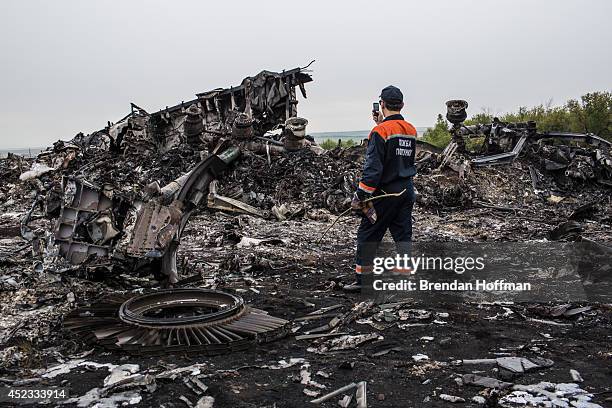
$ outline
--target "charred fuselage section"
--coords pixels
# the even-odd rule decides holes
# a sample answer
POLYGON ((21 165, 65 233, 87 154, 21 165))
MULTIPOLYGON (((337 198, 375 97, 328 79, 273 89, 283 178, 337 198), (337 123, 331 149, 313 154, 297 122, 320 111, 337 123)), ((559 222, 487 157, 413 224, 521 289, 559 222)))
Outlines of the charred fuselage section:
MULTIPOLYGON (((191 158, 199 155, 200 159, 193 164, 188 171, 163 186, 156 180, 142 180, 132 187, 101 183, 88 179, 87 174, 66 176, 62 180, 61 206, 54 236, 58 254, 71 264, 78 265, 93 259, 111 263, 117 261, 129 265, 149 264, 174 284, 178 279, 176 253, 182 232, 191 213, 206 199, 210 201, 209 186, 246 149, 274 154, 285 149, 285 144, 303 148, 306 120, 297 117, 297 87, 306 98, 304 84, 313 80, 303 67, 281 72, 264 71, 244 79, 239 86, 217 89, 197 94, 195 99, 151 113, 132 103, 130 113, 119 121, 89 135, 80 134, 68 144, 75 158, 82 150, 94 159, 105 160, 109 155, 137 162, 139 157, 161 156, 170 151, 187 151, 191 158), (278 130, 276 140, 264 137, 266 132, 278 130), (282 143, 285 137, 290 143, 282 143)), ((215 195, 216 202, 224 197, 215 195)))

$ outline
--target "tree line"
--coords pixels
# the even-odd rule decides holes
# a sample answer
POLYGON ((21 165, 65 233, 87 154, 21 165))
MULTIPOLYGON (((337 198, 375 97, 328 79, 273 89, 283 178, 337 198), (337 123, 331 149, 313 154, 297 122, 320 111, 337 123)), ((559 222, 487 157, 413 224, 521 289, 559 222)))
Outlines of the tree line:
MULTIPOLYGON (((561 106, 552 106, 551 102, 532 107, 519 107, 518 111, 496 116, 503 122, 520 122, 535 121, 539 132, 555 131, 583 133, 591 133, 612 141, 612 92, 605 91, 588 93, 582 96, 579 100, 571 99, 561 106)), ((450 141, 449 124, 441 113, 439 114, 435 124, 424 133, 424 140, 439 147, 445 147, 450 141)), ((465 125, 492 123, 494 116, 488 109, 484 109, 465 121, 465 125)))

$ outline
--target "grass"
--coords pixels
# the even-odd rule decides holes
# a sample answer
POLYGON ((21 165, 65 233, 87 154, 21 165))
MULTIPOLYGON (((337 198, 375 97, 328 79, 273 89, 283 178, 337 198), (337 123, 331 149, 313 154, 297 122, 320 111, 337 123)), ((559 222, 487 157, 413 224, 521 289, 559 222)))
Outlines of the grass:
POLYGON ((320 142, 320 147, 327 150, 331 150, 339 146, 345 148, 356 146, 357 144, 354 140, 350 139, 344 140, 339 139, 339 140, 326 139, 326 140, 321 143, 320 142))

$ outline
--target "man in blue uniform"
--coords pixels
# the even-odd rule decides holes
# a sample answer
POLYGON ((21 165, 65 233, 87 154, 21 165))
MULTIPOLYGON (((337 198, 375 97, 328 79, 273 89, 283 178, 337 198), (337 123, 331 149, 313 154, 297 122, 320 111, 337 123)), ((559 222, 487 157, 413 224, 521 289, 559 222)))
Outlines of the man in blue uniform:
POLYGON ((363 286, 371 284, 374 258, 379 244, 388 229, 389 230, 400 253, 408 253, 412 235, 412 211, 415 197, 412 178, 416 173, 415 162, 416 141, 417 131, 413 125, 405 121, 400 112, 403 107, 403 93, 395 86, 388 86, 382 90, 379 103, 382 113, 373 111, 373 119, 377 124, 369 134, 363 173, 351 205, 352 209, 363 216, 357 235, 357 246, 355 271, 356 281, 344 287, 346 291, 359 291, 363 286), (401 195, 396 197, 386 197, 379 200, 366 201, 370 198, 385 194, 403 192, 401 195))

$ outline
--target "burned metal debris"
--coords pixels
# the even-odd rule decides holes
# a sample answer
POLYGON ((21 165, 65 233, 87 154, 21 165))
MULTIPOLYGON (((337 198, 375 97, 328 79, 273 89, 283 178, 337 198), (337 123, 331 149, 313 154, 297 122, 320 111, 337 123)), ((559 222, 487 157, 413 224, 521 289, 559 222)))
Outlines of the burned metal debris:
POLYGON ((304 71, 307 67, 288 70, 280 73, 263 71, 252 77, 245 78, 238 87, 220 88, 196 94, 196 98, 158 111, 150 114, 135 104, 131 104, 131 112, 126 117, 94 134, 97 139, 109 140, 109 147, 122 151, 137 150, 144 151, 152 149, 164 152, 184 143, 194 147, 215 146, 219 140, 230 135, 240 139, 249 140, 257 136, 263 136, 266 132, 283 125, 289 119, 297 116, 297 102, 296 86, 300 89, 302 96, 306 97, 305 84, 312 81, 311 76, 304 71))
MULTIPOLYGON (((171 284, 178 282, 176 254, 182 232, 191 214, 207 199, 210 208, 226 209, 237 208, 253 214, 260 214, 257 209, 239 201, 216 193, 216 181, 209 193, 209 185, 244 151, 284 151, 283 142, 263 137, 266 132, 279 128, 288 150, 317 147, 304 141, 306 120, 297 117, 297 87, 306 97, 304 85, 312 80, 302 67, 279 73, 265 71, 245 79, 239 86, 199 93, 196 99, 167 108, 151 114, 134 104, 126 117, 90 135, 78 134, 70 143, 57 142, 52 150, 41 153, 30 169, 20 175, 21 180, 45 180, 36 187, 44 197, 37 195, 35 203, 44 203, 50 215, 60 210, 53 237, 37 236, 47 248, 46 257, 54 256, 53 247, 57 247, 56 254, 72 265, 88 264, 95 268, 130 270, 153 269, 171 284)), ((29 240, 35 239, 27 226, 30 219, 25 217, 21 227, 29 240)))
POLYGON ((112 259, 121 260, 133 265, 137 259, 161 259, 161 271, 173 284, 179 279, 176 267, 176 250, 181 233, 191 213, 204 198, 210 182, 222 172, 239 154, 238 148, 230 147, 221 154, 212 154, 198 164, 186 175, 157 190, 147 193, 148 199, 132 201, 118 193, 108 184, 103 187, 75 178, 66 178, 62 179, 63 195, 60 213, 55 231, 55 242, 59 248, 59 255, 72 264, 81 264, 89 258, 112 259))
MULTIPOLYGON (((358 220, 346 216, 315 246, 322 232, 348 205, 361 171, 364 146, 322 151, 308 134, 307 120, 297 117, 296 91, 311 79, 300 69, 276 73, 265 72, 242 81, 240 86, 198 94, 195 99, 151 114, 135 104, 127 116, 99 131, 56 144, 33 160, 12 155, 0 161, 0 383, 8 385, 66 385, 72 389, 68 403, 82 406, 134 404, 145 406, 304 406, 314 400, 324 406, 447 406, 451 403, 512 407, 538 403, 548 406, 605 406, 609 397, 608 365, 611 312, 608 304, 572 299, 546 305, 529 302, 450 302, 446 297, 433 307, 411 298, 358 302, 339 291, 352 275, 353 247, 358 220), (175 288, 160 291, 163 283, 175 288)), ((486 155, 509 153, 525 133, 529 134, 519 153, 501 166, 481 166, 455 145, 445 152, 418 142, 414 240, 420 242, 518 242, 579 241, 588 246, 587 273, 576 278, 576 285, 609 300, 612 197, 610 193, 609 150, 606 143, 589 144, 587 138, 569 142, 532 135, 532 127, 515 124, 486 124, 479 132, 497 136, 486 155)), ((566 271, 548 269, 540 272, 552 282, 566 271)), ((462 122, 461 105, 453 120, 462 122)))
MULTIPOLYGON (((176 175, 176 165, 171 172, 149 180, 141 173, 131 188, 121 184, 127 178, 87 177, 83 171, 92 169, 85 164, 72 173, 64 170, 60 195, 56 186, 42 187, 46 199, 36 198, 52 210, 62 207, 54 235, 59 255, 74 265, 94 261, 108 269, 121 265, 122 270, 155 270, 171 284, 178 282, 177 252, 183 231, 191 214, 206 202, 208 208, 263 217, 275 216, 279 220, 303 217, 320 217, 312 211, 323 207, 334 212, 341 212, 346 208, 356 184, 363 156, 363 148, 341 149, 324 154, 306 136, 307 120, 297 117, 295 87, 302 87, 312 79, 300 68, 277 74, 266 71, 245 80, 240 86, 198 94, 197 99, 150 114, 134 104, 131 113, 119 122, 89 136, 80 136, 68 144, 56 144, 54 151, 41 154, 43 161, 21 176, 43 178, 82 159, 123 165, 125 156, 136 160, 134 154, 160 154, 172 160, 182 160, 183 173, 176 175), (282 127, 280 134, 265 134, 276 127, 282 127), (108 152, 100 141, 109 139, 108 152)), ((419 198, 422 204, 455 207, 490 205, 473 200, 468 183, 463 183, 473 166, 513 159, 521 152, 540 158, 539 168, 554 175, 558 188, 573 181, 596 181, 602 184, 608 183, 612 176, 609 154, 610 143, 593 135, 564 135, 568 139, 595 144, 594 151, 578 146, 556 146, 539 143, 560 134, 538 134, 534 124, 504 124, 498 121, 490 125, 464 126, 466 102, 449 100, 447 116, 453 124, 454 141, 441 154, 423 143, 419 144, 418 167, 426 182, 419 198), (484 136, 487 153, 507 148, 520 149, 515 153, 466 159, 461 144, 464 137, 484 136), (434 173, 445 167, 458 171, 460 182, 439 183, 441 175, 434 173)), ((535 192, 544 191, 543 178, 534 165, 529 168, 535 192)), ((562 228, 550 236, 560 238, 570 233, 562 228)), ((581 232, 579 224, 573 221, 571 231, 581 232)), ((27 231, 27 218, 22 224, 27 231)))
MULTIPOLYGON (((612 177, 612 162, 609 156, 609 151, 612 147, 612 143, 593 134, 583 134, 563 132, 537 132, 535 121, 520 123, 502 123, 498 118, 494 118, 491 124, 465 126, 463 122, 467 117, 467 111, 468 103, 463 100, 452 100, 446 102, 447 110, 447 118, 452 125, 451 131, 452 141, 446 149, 446 154, 452 154, 456 149, 459 153, 466 154, 465 142, 466 138, 483 138, 481 150, 486 156, 472 158, 471 163, 477 166, 509 163, 516 159, 526 145, 548 139, 557 139, 566 142, 578 142, 585 143, 595 148, 589 155, 598 164, 602 167, 602 179, 608 179, 612 177)), ((560 166, 555 169, 561 169, 568 166, 560 166)))
POLYGON ((87 307, 79 308, 68 315, 64 321, 64 327, 88 340, 111 349, 123 350, 135 354, 151 355, 177 352, 196 353, 200 355, 215 355, 247 349, 252 346, 253 340, 260 342, 275 340, 287 334, 288 321, 268 315, 264 311, 247 306, 239 296, 217 291, 190 288, 160 291, 131 297, 112 297, 98 301, 87 307))

